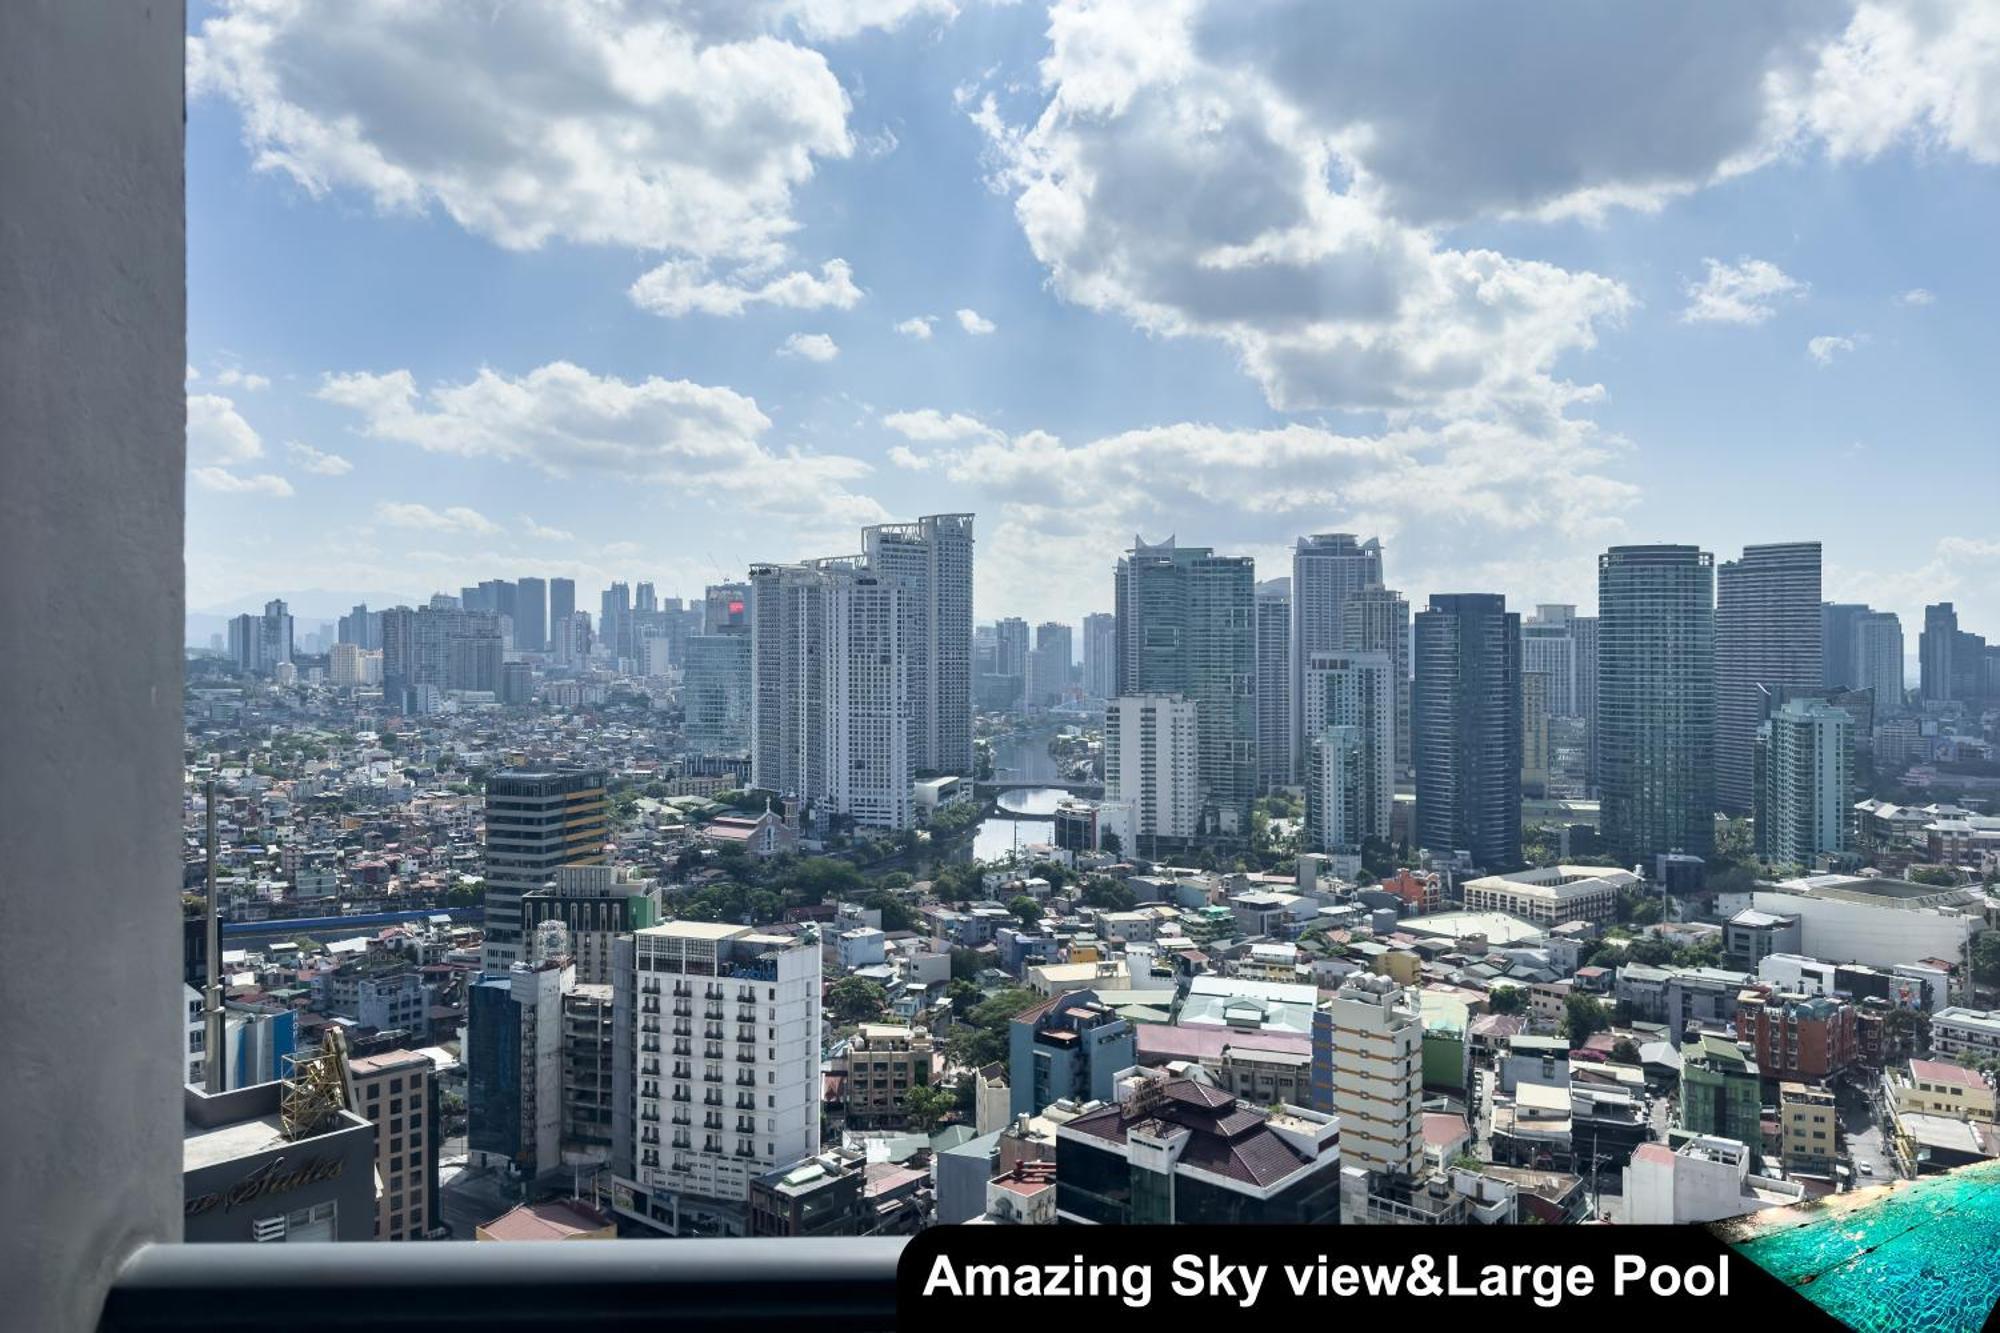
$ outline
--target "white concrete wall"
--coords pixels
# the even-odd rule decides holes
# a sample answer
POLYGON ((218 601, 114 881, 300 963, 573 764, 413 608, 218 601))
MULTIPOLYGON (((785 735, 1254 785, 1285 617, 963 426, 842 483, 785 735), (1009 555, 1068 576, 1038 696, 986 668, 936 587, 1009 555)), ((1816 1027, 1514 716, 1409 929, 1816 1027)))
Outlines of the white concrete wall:
POLYGON ((0 677, 0 711, 9 727, 0 773, 0 877, 12 959, 0 1036, 0 1200, 0 1325, 58 1333, 94 1328, 109 1278, 139 1243, 179 1240, 183 992, 176 880, 179 860, 185 336, 182 5, 102 0, 28 0, 0 5, 0 571, 0 624, 32 628, 33 652, 17 651, 0 677), (82 946, 115 965, 116 985, 80 984, 71 962, 82 946), (117 605, 117 635, 107 637, 103 606, 117 605))

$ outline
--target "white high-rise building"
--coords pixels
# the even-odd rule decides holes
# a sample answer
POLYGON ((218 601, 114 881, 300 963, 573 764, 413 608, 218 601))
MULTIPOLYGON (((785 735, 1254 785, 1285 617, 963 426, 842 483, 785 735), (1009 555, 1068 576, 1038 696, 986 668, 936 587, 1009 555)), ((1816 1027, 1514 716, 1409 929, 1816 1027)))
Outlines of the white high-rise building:
POLYGON ((633 1053, 632 1181, 613 1194, 619 1211, 669 1234, 743 1234, 751 1180, 817 1153, 820 1143, 821 953, 817 936, 766 934, 742 925, 681 921, 634 932, 633 970, 615 977, 614 1013, 629 1014, 633 1053))
POLYGON ((1755 809, 1758 853, 1769 861, 1811 867, 1822 853, 1841 854, 1853 848, 1849 819, 1853 796, 1853 722, 1847 711, 1817 698, 1792 699, 1773 712, 1759 731, 1756 767, 1761 787, 1755 809))
POLYGON ((1714 651, 1715 709, 1714 736, 1715 799, 1719 810, 1735 814, 1749 813, 1754 807, 1753 749, 1770 691, 1780 688, 1812 688, 1821 684, 1824 673, 1821 543, 1815 541, 1746 546, 1740 559, 1721 563, 1715 571, 1714 651))
POLYGON ((1258 790, 1268 791, 1293 784, 1290 756, 1291 698, 1290 653, 1291 615, 1290 579, 1284 578, 1258 582, 1255 591, 1256 678, 1258 790))
POLYGON ((1292 683, 1293 713, 1291 769, 1295 779, 1303 772, 1309 731, 1301 705, 1307 661, 1313 652, 1340 651, 1345 645, 1343 622, 1346 603, 1358 590, 1382 586, 1382 546, 1376 538, 1361 543, 1353 534, 1339 533, 1299 537, 1294 553, 1292 575, 1292 683))
POLYGON ((1201 805, 1198 765, 1198 727, 1196 703, 1178 696, 1151 694, 1118 697, 1107 702, 1104 739, 1105 801, 1129 803, 1134 813, 1133 834, 1145 845, 1155 838, 1188 839, 1198 833, 1201 805))
POLYGON ((1377 586, 1360 589, 1348 597, 1343 609, 1340 650, 1352 653, 1386 653, 1392 661, 1395 696, 1394 766, 1397 777, 1405 780, 1413 773, 1414 755, 1411 740, 1411 709, 1412 687, 1411 664, 1411 615, 1408 601, 1396 590, 1377 586))
POLYGON ((1536 615, 1522 623, 1522 671, 1546 676, 1548 712, 1551 717, 1577 716, 1577 642, 1572 630, 1574 606, 1545 604, 1538 606, 1536 615))
POLYGON ((1872 689, 1876 717, 1893 716, 1903 711, 1905 691, 1905 671, 1904 640, 1899 618, 1895 613, 1869 611, 1855 618, 1853 623, 1854 687, 1872 689))
POLYGON ((1298 710, 1310 736, 1317 738, 1328 728, 1353 728, 1356 734, 1359 789, 1342 797, 1353 808, 1352 842, 1344 845, 1345 850, 1358 849, 1361 839, 1390 837, 1394 792, 1394 730, 1395 720, 1394 663, 1387 654, 1334 652, 1314 652, 1308 658, 1298 710))
POLYGON ((1116 619, 1111 613, 1099 612, 1086 615, 1082 623, 1083 636, 1082 643, 1083 686, 1086 697, 1101 700, 1113 697, 1117 690, 1116 619))
POLYGON ((903 608, 908 583, 879 576, 858 556, 790 565, 752 566, 751 719, 752 784, 759 789, 802 799, 819 812, 846 817, 865 827, 907 829, 913 825, 911 719, 903 608))
POLYGON ((1412 1177, 1420 1172, 1424 1156, 1422 1100, 1422 1015, 1415 998, 1387 976, 1359 972, 1347 978, 1332 998, 1322 1002, 1314 1017, 1314 1109, 1331 1109, 1341 1118, 1343 1166, 1412 1177), (1330 1106, 1319 1104, 1330 1093, 1330 1106))
POLYGON ((904 588, 902 641, 907 662, 911 762, 916 769, 968 777, 972 772, 973 514, 924 515, 912 523, 878 525, 863 529, 863 550, 868 566, 880 576, 900 583, 904 588))
POLYGON ((1367 772, 1368 749, 1357 726, 1329 726, 1314 734, 1309 759, 1306 786, 1306 834, 1310 851, 1351 853, 1360 849, 1366 823, 1363 807, 1370 785, 1367 772))

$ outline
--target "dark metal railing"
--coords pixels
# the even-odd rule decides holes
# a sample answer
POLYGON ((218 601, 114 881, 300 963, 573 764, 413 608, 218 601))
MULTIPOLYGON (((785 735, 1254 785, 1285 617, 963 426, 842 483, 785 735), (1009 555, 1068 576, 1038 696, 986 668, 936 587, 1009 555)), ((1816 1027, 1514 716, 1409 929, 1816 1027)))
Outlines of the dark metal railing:
POLYGON ((149 1245, 124 1264, 111 1289, 99 1328, 107 1333, 145 1333, 156 1330, 245 1333, 298 1323, 320 1330, 538 1328, 738 1330, 761 1325, 873 1333, 894 1327, 896 1266, 904 1241, 899 1238, 491 1242, 149 1245))

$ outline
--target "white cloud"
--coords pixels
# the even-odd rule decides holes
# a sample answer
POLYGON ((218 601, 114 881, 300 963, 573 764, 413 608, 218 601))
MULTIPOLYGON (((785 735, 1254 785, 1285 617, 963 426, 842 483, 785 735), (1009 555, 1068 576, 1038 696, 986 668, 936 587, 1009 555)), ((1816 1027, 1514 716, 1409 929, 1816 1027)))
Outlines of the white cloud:
POLYGON ((973 438, 1000 438, 1000 433, 976 418, 962 413, 945 414, 929 408, 915 411, 886 414, 882 419, 885 426, 913 441, 928 443, 949 442, 973 438))
POLYGON ((378 520, 398 528, 416 529, 448 534, 460 533, 486 535, 498 533, 501 527, 476 510, 465 506, 452 506, 439 510, 420 503, 383 501, 376 504, 375 513, 378 520))
POLYGON ((1934 294, 1925 288, 1917 287, 1908 290, 1900 294, 1897 299, 1900 304, 1913 307, 1920 307, 1932 305, 1935 300, 1934 294))
POLYGON ((794 333, 787 338, 777 351, 781 355, 822 363, 829 362, 839 355, 839 347, 829 335, 815 333, 811 334, 794 333))
POLYGON ((187 439, 189 461, 195 464, 229 465, 245 462, 263 456, 263 440, 238 411, 232 399, 221 395, 197 393, 187 395, 187 439))
POLYGON ((793 309, 850 309, 861 300, 862 291, 853 283, 849 264, 837 258, 822 265, 819 275, 797 270, 759 283, 741 273, 724 280, 710 279, 708 266, 700 260, 669 260, 638 278, 629 290, 630 298, 641 308, 669 318, 695 313, 723 316, 738 316, 754 303, 793 309))
POLYGON ((983 317, 975 310, 968 308, 961 308, 956 311, 956 320, 964 332, 973 335, 984 335, 993 333, 997 327, 993 322, 983 317))
POLYGON ((1450 585, 1540 590, 1580 597, 1578 547, 1614 539, 1638 492, 1609 469, 1623 446, 1586 423, 1566 421, 1537 434, 1481 421, 1350 436, 1306 424, 1244 430, 1187 422, 1122 432, 1074 444, 1042 430, 1006 435, 965 414, 900 413, 902 432, 920 447, 892 446, 893 463, 940 479, 981 516, 980 604, 1004 610, 1075 616, 1109 603, 1112 566, 1135 532, 1154 540, 1169 534, 1258 559, 1267 576, 1287 568, 1286 547, 1300 532, 1334 528, 1380 535, 1398 554, 1394 583, 1418 602, 1426 589, 1450 585))
MULTIPOLYGON (((1554 379, 1557 358, 1594 346, 1599 325, 1621 318, 1633 301, 1617 281, 1494 252, 1444 248, 1427 222, 1435 213, 1522 208, 1625 179, 1590 167, 1622 141, 1613 133, 1533 193, 1445 200, 1424 180, 1393 187, 1369 149, 1387 154, 1396 109, 1429 101, 1451 110, 1455 78, 1427 68, 1441 25, 1409 20, 1403 7, 1276 3, 1241 21, 1241 11, 1189 1, 1059 0, 1051 14, 1042 111, 1028 124, 1011 123, 991 94, 968 105, 989 140, 997 185, 1013 195, 1016 218, 1058 297, 1089 309, 1121 314, 1150 334, 1215 339, 1231 348, 1274 406, 1551 414, 1595 391, 1554 379), (1369 61, 1387 48, 1402 62, 1402 77, 1369 61), (1408 96, 1416 84, 1436 90, 1435 99, 1408 96)), ((1393 161, 1414 174, 1441 151, 1459 160, 1502 148, 1483 127, 1502 118, 1470 109, 1450 127, 1474 146, 1444 145, 1445 125, 1414 126, 1393 161)), ((1511 22, 1534 24, 1537 10, 1512 6, 1505 20, 1467 20, 1473 29, 1502 36, 1511 22)), ((1543 85, 1484 89, 1509 107, 1562 81, 1547 77, 1543 85)), ((1536 43, 1517 32, 1505 42, 1510 53, 1531 50, 1536 43)), ((1485 71, 1509 65, 1487 53, 1467 62, 1485 71)), ((1569 114, 1537 113, 1537 123, 1568 124, 1569 114)), ((1533 149, 1562 154, 1567 146, 1536 139, 1533 149)))
POLYGON ((768 446, 763 439, 772 424, 753 399, 727 388, 653 378, 633 383, 558 361, 515 378, 484 368, 471 382, 439 384, 420 392, 411 372, 329 374, 317 396, 358 414, 362 433, 441 454, 527 463, 557 478, 596 473, 629 482, 653 481, 724 504, 792 518, 803 532, 830 535, 889 517, 877 502, 848 488, 872 469, 859 458, 768 446))
POLYGON ((1831 364, 1838 355, 1854 351, 1858 341, 1852 337, 1833 335, 1821 335, 1808 340, 1807 348, 1810 356, 1819 364, 1823 366, 1831 364))
POLYGON ((188 42, 188 92, 227 98, 241 114, 243 138, 257 169, 284 174, 315 198, 341 188, 360 191, 385 213, 422 213, 441 208, 460 226, 510 249, 532 250, 554 239, 741 261, 777 262, 797 225, 791 203, 820 161, 850 157, 849 99, 821 53, 781 34, 831 38, 896 23, 934 5, 899 2, 653 5, 642 0, 604 0, 588 5, 497 5, 470 0, 409 5, 387 0, 318 5, 282 0, 227 0, 188 42))
POLYGON ((296 492, 288 480, 275 474, 239 475, 220 467, 206 466, 194 468, 189 474, 192 480, 203 489, 224 494, 255 494, 278 498, 290 497, 296 492))
POLYGON ((267 377, 244 371, 237 366, 226 367, 215 374, 214 379, 223 386, 255 392, 269 387, 270 381, 267 377))
POLYGON ((1688 280, 1682 288, 1691 301, 1679 316, 1683 323, 1719 323, 1757 325, 1772 317, 1780 300, 1801 298, 1808 289, 1806 284, 1794 279, 1768 261, 1744 257, 1733 266, 1711 258, 1705 259, 1706 273, 1700 281, 1688 280))
POLYGON ((558 542, 568 542, 575 540, 575 534, 567 530, 542 524, 536 521, 530 515, 520 515, 521 531, 529 537, 538 540, 558 542))
POLYGON ((894 331, 920 341, 929 341, 933 335, 934 316, 916 316, 902 321, 894 325, 894 331))
POLYGON ((1898 145, 1961 153, 1978 163, 2000 163, 2000 9, 1987 0, 1868 0, 1857 7, 1841 36, 1825 47, 1811 76, 1783 84, 1779 104, 1795 119, 1800 133, 1818 138, 1834 158, 1873 158, 1898 145))
POLYGON ((194 382, 200 378, 199 370, 191 363, 185 367, 185 382, 194 382))
POLYGON ((340 455, 324 452, 298 441, 290 441, 285 445, 287 453, 301 470, 321 476, 342 476, 352 471, 352 463, 340 455))

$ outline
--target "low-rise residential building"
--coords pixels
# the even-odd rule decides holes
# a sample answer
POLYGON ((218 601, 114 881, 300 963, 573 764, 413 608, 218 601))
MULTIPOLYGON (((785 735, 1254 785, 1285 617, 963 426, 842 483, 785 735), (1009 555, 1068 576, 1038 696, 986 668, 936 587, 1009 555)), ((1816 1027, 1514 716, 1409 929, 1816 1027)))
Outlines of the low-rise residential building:
POLYGON ((1992 1122, 1995 1118, 1995 1089, 1980 1073, 1964 1066, 1944 1061, 1912 1059, 1886 1075, 1893 1106, 1898 1112, 1934 1115, 1969 1121, 1992 1122))
POLYGON ((1122 1099, 1085 1109, 1057 1129, 1057 1208, 1060 1221, 1089 1224, 1334 1224, 1340 1220, 1340 1125, 1337 1117, 1290 1105, 1269 1112, 1244 1106, 1235 1096, 1192 1080, 1147 1076, 1130 1080, 1122 1099))
POLYGON ((1822 1083, 1848 1068, 1857 1060, 1858 1050, 1854 1007, 1846 1001, 1829 996, 1783 995, 1760 988, 1741 993, 1736 1018, 1736 1039, 1747 1044, 1764 1077, 1822 1083))
POLYGON ((1838 1119, 1834 1094, 1829 1090, 1786 1081, 1780 1087, 1778 1105, 1781 1160, 1787 1172, 1820 1176, 1832 1175, 1838 1154, 1838 1119))
POLYGON ((1752 1145, 1761 1141, 1761 1094, 1759 1066, 1733 1039, 1706 1033, 1695 1043, 1682 1048, 1683 1063, 1680 1086, 1680 1126, 1696 1134, 1730 1139, 1752 1145))
POLYGON ((1136 1043, 1131 1024, 1099 1000, 1095 991, 1083 990, 1057 996, 1016 1016, 1010 1023, 1010 1115, 1036 1115, 1053 1102, 1065 1099, 1105 1101, 1112 1097, 1114 1075, 1136 1064, 1136 1043))
POLYGON ((1466 911, 1498 911, 1516 915, 1546 928, 1572 921, 1616 921, 1619 891, 1637 887, 1643 882, 1629 871, 1592 866, 1554 866, 1481 877, 1464 882, 1462 889, 1466 911))
POLYGON ((1953 1006, 1934 1013, 1931 1022, 1931 1038, 1934 1051, 1939 1055, 1961 1061, 2000 1058, 2000 1011, 1983 1011, 1953 1006))
POLYGON ((842 1086, 847 1125, 855 1128, 900 1127, 907 1117, 906 1098, 912 1088, 930 1086, 934 1043, 925 1028, 883 1024, 864 1024, 848 1041, 846 1054, 836 1061, 836 1069, 843 1075, 842 1086))
POLYGON ((1624 1171, 1623 1196, 1626 1222, 1639 1225, 1666 1225, 1710 1222, 1798 1202, 1804 1197, 1804 1188, 1795 1182, 1763 1177, 1752 1172, 1754 1154, 1744 1142, 1716 1136, 1697 1135, 1675 1149, 1653 1142, 1637 1147, 1624 1171))

